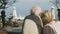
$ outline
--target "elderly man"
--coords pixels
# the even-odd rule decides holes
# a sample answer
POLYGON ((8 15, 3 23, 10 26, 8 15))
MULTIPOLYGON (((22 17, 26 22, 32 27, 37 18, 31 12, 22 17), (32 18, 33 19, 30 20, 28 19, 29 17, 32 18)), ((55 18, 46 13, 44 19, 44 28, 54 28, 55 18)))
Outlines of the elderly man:
POLYGON ((23 25, 23 31, 22 29, 23 33, 24 34, 41 34, 41 29, 42 31, 43 24, 39 15, 41 13, 41 9, 37 6, 33 6, 35 7, 32 7, 31 11, 31 15, 25 17, 23 25))

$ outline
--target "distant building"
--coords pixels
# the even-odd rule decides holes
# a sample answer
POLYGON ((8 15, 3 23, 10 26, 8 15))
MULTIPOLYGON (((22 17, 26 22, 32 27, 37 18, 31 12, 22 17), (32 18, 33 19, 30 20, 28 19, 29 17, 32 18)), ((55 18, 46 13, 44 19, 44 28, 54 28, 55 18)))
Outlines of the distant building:
POLYGON ((23 20, 25 17, 24 15, 23 18, 20 14, 18 18, 19 19, 23 20))
POLYGON ((13 7, 13 13, 12 17, 13 15, 12 21, 23 20, 24 20, 25 16, 22 17, 21 15, 17 16, 16 7, 13 7))
POLYGON ((17 19, 16 7, 13 7, 13 20, 17 19))
POLYGON ((51 7, 51 12, 53 16, 53 19, 56 19, 55 16, 54 6, 51 7))

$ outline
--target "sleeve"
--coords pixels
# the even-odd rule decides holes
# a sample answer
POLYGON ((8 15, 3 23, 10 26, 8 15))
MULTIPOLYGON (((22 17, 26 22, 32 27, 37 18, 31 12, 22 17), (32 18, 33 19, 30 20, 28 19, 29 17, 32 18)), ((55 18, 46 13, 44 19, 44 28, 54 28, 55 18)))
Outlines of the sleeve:
POLYGON ((43 34, 54 34, 54 31, 51 27, 47 26, 45 27, 43 27, 43 34))
POLYGON ((38 30, 36 24, 35 25, 34 21, 27 19, 26 18, 25 23, 23 31, 23 34, 38 34, 38 30))

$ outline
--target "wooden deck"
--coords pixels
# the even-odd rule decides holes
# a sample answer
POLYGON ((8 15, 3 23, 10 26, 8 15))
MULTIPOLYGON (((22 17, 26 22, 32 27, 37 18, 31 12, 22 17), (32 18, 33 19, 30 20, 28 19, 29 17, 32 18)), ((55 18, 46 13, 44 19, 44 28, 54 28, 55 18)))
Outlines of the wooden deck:
POLYGON ((11 32, 0 32, 0 34, 20 34, 22 33, 11 32))

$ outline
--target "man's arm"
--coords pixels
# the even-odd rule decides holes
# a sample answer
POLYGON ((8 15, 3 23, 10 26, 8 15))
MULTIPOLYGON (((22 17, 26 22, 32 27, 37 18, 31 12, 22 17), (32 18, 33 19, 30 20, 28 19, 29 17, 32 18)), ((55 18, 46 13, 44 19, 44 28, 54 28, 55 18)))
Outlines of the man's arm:
POLYGON ((23 32, 23 34, 38 34, 38 29, 34 21, 30 20, 31 19, 26 19, 25 22, 23 32))

